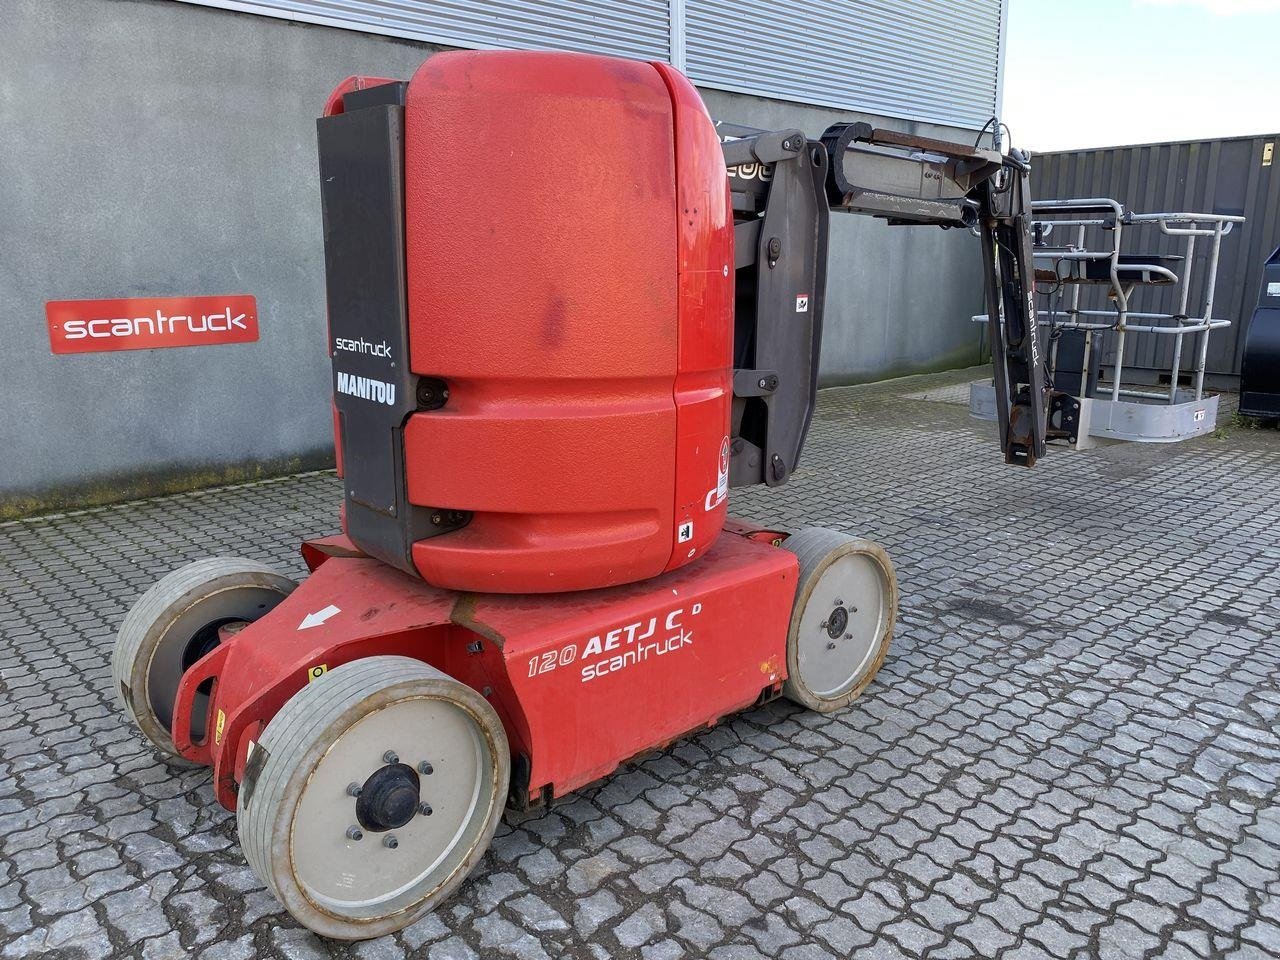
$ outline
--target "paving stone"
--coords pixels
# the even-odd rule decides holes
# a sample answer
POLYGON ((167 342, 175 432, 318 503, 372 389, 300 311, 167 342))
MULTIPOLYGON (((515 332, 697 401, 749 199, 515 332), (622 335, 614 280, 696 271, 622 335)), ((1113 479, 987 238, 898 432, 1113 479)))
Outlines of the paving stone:
POLYGON ((969 421, 965 406, 907 397, 966 379, 944 374, 822 392, 802 465, 785 488, 733 491, 735 514, 783 526, 826 525, 882 542, 897 565, 902 605, 893 651, 876 680, 848 711, 818 716, 780 701, 726 719, 499 830, 489 858, 451 902, 399 934, 359 945, 331 944, 298 928, 242 861, 232 815, 214 802, 206 772, 167 762, 121 719, 108 671, 115 628, 135 597, 165 572, 203 555, 249 555, 302 577, 297 540, 335 531, 340 482, 318 473, 0 525, 0 892, 0 958, 194 955, 204 960, 274 957, 627 957, 950 958, 1279 956, 1280 840, 1280 525, 1273 520, 1280 434, 1227 426, 1220 436, 1165 447, 1113 446, 1083 453, 1054 450, 1031 472, 1000 464, 989 426, 969 421))
POLYGON ((651 895, 671 885, 677 878, 689 874, 693 868, 684 860, 667 860, 662 862, 652 863, 631 873, 628 879, 642 893, 651 895))
POLYGON ((715 919, 705 913, 693 909, 680 902, 675 902, 667 910, 674 922, 674 931, 678 938, 692 945, 696 951, 704 952, 723 940, 726 932, 715 919))
POLYGON ((717 947, 708 954, 709 960, 772 960, 768 956, 752 946, 736 943, 717 947))
POLYGON ((534 894, 527 894, 509 902, 509 907, 521 916, 523 926, 527 929, 539 932, 569 929, 569 924, 559 913, 534 894))
POLYGON ((614 933, 619 943, 625 948, 635 948, 659 935, 665 933, 667 929, 666 920, 660 907, 655 903, 647 903, 618 924, 615 928, 614 933))
POLYGON ((613 876, 626 870, 626 866, 612 851, 606 851, 592 857, 577 861, 569 871, 567 885, 571 891, 577 894, 585 893, 598 888, 601 883, 613 876))
POLYGON ((231 941, 217 942, 204 949, 199 955, 199 960, 249 960, 256 955, 252 933, 247 933, 231 941))
POLYGON ((669 938, 656 943, 645 945, 639 949, 643 960, 676 960, 685 956, 684 950, 679 943, 669 938))
POLYGON ((162 936, 146 940, 142 946, 141 953, 143 960, 186 960, 190 955, 189 951, 182 945, 181 939, 176 931, 170 931, 162 936))
POLYGON ((441 939, 449 933, 449 928, 437 913, 431 913, 408 927, 401 933, 401 938, 410 950, 418 951, 425 944, 441 939))
POLYGON ((428 953, 429 960, 476 960, 479 954, 458 937, 451 937, 446 940, 431 947, 428 953))
POLYGON ((544 960, 549 956, 534 936, 496 913, 491 913, 479 917, 473 926, 479 935, 479 942, 482 956, 489 956, 495 950, 502 954, 517 957, 521 960, 544 960))
POLYGON ((621 912, 623 908, 613 893, 607 890, 600 890, 578 901, 578 907, 575 917, 574 929, 578 932, 589 936, 602 925, 611 920, 621 912))

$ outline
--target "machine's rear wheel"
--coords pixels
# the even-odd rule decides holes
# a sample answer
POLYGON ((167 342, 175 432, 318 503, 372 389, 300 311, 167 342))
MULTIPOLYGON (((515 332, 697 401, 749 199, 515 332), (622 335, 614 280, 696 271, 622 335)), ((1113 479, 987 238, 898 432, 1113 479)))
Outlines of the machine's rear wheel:
POLYGON ((271 721, 251 754, 237 804, 239 838, 249 865, 297 920, 321 936, 352 940, 383 936, 415 922, 451 894, 483 857, 505 806, 510 773, 509 745, 497 713, 480 694, 428 665, 406 657, 378 655, 335 668, 294 695, 271 721))
MULTIPOLYGON (((177 686, 184 672, 219 643, 219 629, 231 623, 256 621, 272 609, 297 586, 294 581, 257 562, 239 558, 212 558, 195 561, 161 578, 136 601, 121 623, 112 657, 113 682, 127 712, 150 742, 172 756, 177 756, 170 731, 177 686)), ((206 692, 197 695, 192 720, 194 740, 204 737, 206 692)))
POLYGON ((782 693, 794 702, 820 712, 831 712, 847 705, 862 693, 882 664, 890 647, 897 608, 898 591, 893 566, 886 552, 877 544, 824 528, 806 528, 788 537, 782 545, 799 558, 799 580, 787 640, 788 677, 782 693))

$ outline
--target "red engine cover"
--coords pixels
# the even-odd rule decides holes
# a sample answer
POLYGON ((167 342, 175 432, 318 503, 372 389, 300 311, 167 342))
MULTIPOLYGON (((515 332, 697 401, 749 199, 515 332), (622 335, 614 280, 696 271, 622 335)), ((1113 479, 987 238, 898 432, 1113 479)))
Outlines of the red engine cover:
POLYGON ((413 76, 406 99, 406 219, 411 367, 416 374, 444 378, 450 389, 446 407, 412 415, 405 428, 406 481, 410 502, 474 514, 467 527, 414 544, 413 563, 429 583, 460 590, 529 593, 597 588, 641 580, 681 566, 705 552, 720 531, 725 517, 732 359, 733 229, 726 174, 717 136, 698 94, 683 76, 665 65, 565 53, 453 52, 433 56, 413 76))

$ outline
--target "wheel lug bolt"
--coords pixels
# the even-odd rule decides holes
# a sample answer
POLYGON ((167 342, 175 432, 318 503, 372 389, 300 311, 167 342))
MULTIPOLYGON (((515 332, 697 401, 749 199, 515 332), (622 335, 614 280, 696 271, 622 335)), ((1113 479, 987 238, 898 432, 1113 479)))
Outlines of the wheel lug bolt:
POLYGON ((834 602, 834 606, 839 607, 843 606, 843 601, 840 599, 836 599, 834 602))
POLYGON ((828 642, 827 647, 827 649, 831 650, 835 650, 836 646, 835 642, 828 642))
POLYGON ((397 764, 399 761, 398 755, 392 750, 388 750, 383 754, 382 759, 385 764, 392 765, 397 764))
POLYGON ((420 813, 425 816, 432 816, 433 810, 429 803, 423 802, 418 809, 420 813))
POLYGON ((355 825, 352 825, 347 829, 346 834, 347 838, 354 841, 359 841, 363 839, 363 834, 359 827, 355 825))
POLYGON ((362 789, 360 783, 354 782, 349 783, 346 789, 347 794, 352 797, 358 797, 360 794, 362 789))
POLYGON ((848 640, 853 638, 851 633, 847 633, 844 635, 844 639, 848 640))
POLYGON ((433 766, 429 761, 423 760, 418 766, 418 771, 423 775, 429 775, 433 773, 433 766))
POLYGON ((828 621, 824 620, 820 625, 820 629, 827 629, 828 625, 828 621))
POLYGON ((383 838, 383 846, 389 849, 396 849, 398 846, 398 841, 394 835, 389 834, 383 838))

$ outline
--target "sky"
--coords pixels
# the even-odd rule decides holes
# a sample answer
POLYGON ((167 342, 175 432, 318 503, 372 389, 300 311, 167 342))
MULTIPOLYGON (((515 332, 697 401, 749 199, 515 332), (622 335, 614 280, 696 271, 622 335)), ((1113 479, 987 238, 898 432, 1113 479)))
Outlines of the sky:
POLYGON ((1013 145, 1040 151, 1192 139, 1206 139, 1280 131, 1280 0, 1010 0, 1002 117, 1011 130, 1013 145))

